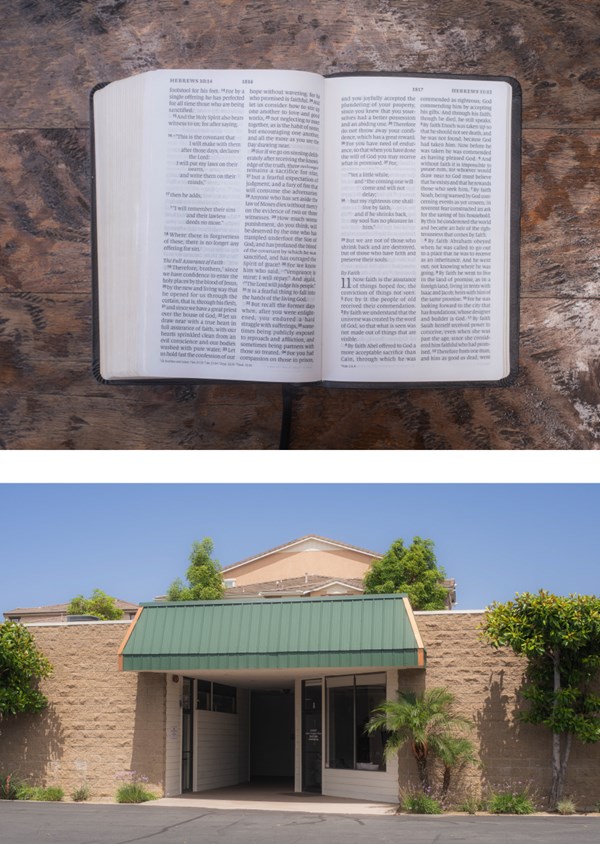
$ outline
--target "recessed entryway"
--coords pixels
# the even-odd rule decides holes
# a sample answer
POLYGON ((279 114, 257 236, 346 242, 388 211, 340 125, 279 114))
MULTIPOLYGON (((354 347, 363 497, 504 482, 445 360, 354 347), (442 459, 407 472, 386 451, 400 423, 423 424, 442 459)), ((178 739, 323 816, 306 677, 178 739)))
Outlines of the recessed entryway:
POLYGON ((295 738, 295 714, 294 691, 290 688, 283 689, 256 689, 251 691, 250 720, 250 781, 265 778, 278 778, 289 780, 293 789, 295 738))
POLYGON ((193 807, 199 810, 245 810, 250 809, 266 811, 295 812, 303 812, 325 814, 343 814, 394 815, 397 807, 387 803, 328 796, 303 792, 293 792, 293 784, 285 785, 279 780, 273 781, 266 778, 261 781, 173 797, 163 798, 144 805, 149 808, 160 805, 193 807))

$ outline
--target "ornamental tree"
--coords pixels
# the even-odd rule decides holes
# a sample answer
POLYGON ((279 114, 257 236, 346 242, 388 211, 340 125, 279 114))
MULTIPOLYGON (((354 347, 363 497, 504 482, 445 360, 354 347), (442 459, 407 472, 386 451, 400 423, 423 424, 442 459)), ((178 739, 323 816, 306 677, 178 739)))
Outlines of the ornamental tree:
POLYGON ((0 625, 0 720, 4 717, 21 713, 39 711, 47 706, 47 700, 37 687, 37 681, 50 675, 53 669, 49 661, 37 648, 33 637, 27 628, 15 622, 7 621, 0 625))
POLYGON ((374 562, 364 577, 365 593, 370 594, 407 593, 412 607, 418 610, 434 610, 446 608, 447 591, 442 584, 445 577, 445 570, 437 564, 433 541, 416 536, 407 549, 402 539, 395 540, 381 560, 374 562))
POLYGON ((592 682, 600 670, 600 598, 593 596, 570 595, 563 598, 541 590, 538 594, 518 593, 514 600, 503 604, 494 602, 488 610, 481 630, 493 648, 508 647, 527 658, 526 681, 522 696, 528 701, 528 709, 521 713, 521 720, 544 725, 552 731, 552 784, 550 801, 553 808, 562 797, 573 737, 587 744, 600 741, 600 698, 592 689, 592 682))
POLYGON ((103 620, 117 620, 123 618, 123 610, 116 606, 116 599, 108 595, 98 588, 94 589, 90 598, 86 598, 82 595, 77 596, 71 600, 67 608, 67 613, 75 615, 87 615, 94 616, 103 620))
POLYGON ((188 583, 187 587, 179 577, 172 583, 167 592, 167 599, 173 601, 206 600, 217 600, 223 597, 225 589, 221 573, 221 567, 218 560, 212 558, 214 544, 211 538, 205 538, 200 542, 194 541, 189 559, 190 564, 186 572, 188 583))
POLYGON ((462 733, 473 725, 469 720, 455 711, 455 697, 447 688, 435 687, 420 694, 408 692, 399 692, 396 700, 386 700, 374 710, 365 730, 370 734, 380 730, 386 734, 385 755, 389 758, 408 742, 417 765, 420 786, 425 791, 430 790, 429 759, 436 757, 440 759, 444 767, 443 796, 447 793, 450 783, 451 770, 469 761, 475 761, 475 752, 472 743, 462 733))

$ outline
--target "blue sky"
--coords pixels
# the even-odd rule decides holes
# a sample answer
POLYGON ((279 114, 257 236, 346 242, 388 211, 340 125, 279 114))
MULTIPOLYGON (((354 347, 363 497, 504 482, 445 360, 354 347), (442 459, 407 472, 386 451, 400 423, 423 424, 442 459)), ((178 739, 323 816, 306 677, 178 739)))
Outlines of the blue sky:
POLYGON ((311 533, 383 553, 397 537, 409 542, 415 534, 434 541, 439 564, 457 581, 458 609, 476 609, 512 598, 517 591, 536 591, 542 587, 557 593, 599 593, 600 547, 599 537, 600 485, 584 484, 437 484, 0 484, 1 612, 17 607, 59 603, 97 587, 120 598, 135 602, 149 600, 162 593, 173 579, 184 574, 192 541, 208 536, 215 541, 215 555, 224 566, 311 533))

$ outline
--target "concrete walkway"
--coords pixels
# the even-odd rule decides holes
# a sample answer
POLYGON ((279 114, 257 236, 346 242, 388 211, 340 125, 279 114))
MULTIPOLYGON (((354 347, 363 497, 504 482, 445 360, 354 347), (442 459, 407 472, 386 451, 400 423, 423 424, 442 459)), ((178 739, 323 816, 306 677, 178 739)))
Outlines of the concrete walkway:
POLYGON ((295 793, 292 786, 286 783, 278 784, 259 784, 251 783, 236 786, 186 794, 176 797, 167 797, 144 804, 149 807, 157 806, 162 807, 170 806, 203 809, 280 811, 317 813, 321 814, 376 815, 395 815, 396 805, 390 804, 305 793, 295 793))

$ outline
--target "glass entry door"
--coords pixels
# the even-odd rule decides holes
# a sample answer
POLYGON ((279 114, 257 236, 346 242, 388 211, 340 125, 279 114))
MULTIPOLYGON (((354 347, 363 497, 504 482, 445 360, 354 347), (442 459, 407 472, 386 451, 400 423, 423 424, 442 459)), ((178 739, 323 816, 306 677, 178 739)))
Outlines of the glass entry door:
POLYGON ((189 792, 193 790, 193 716, 194 710, 193 679, 183 677, 182 700, 182 792, 189 792))
POLYGON ((322 783, 322 684, 320 680, 304 681, 302 687, 302 790, 308 792, 321 793, 322 783))

